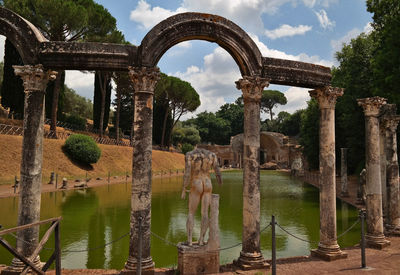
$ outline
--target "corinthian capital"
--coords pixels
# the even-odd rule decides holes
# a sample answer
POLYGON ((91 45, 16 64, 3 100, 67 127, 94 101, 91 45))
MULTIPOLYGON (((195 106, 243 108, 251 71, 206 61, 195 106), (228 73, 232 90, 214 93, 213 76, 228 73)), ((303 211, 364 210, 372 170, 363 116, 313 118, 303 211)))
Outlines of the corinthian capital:
POLYGON ((336 87, 327 86, 325 87, 324 87, 309 91, 310 96, 314 98, 318 101, 320 110, 321 109, 331 109, 335 108, 336 101, 338 97, 343 95, 345 89, 336 87))
POLYGON ((392 133, 395 133, 397 130, 398 125, 400 120, 400 116, 396 115, 392 115, 394 116, 386 116, 382 117, 380 125, 383 129, 392 133))
POLYGON ((377 97, 373 97, 367 98, 357 99, 358 105, 359 105, 363 108, 365 116, 373 116, 377 117, 379 115, 381 106, 385 105, 387 100, 384 98, 376 96, 377 97))
POLYGON ((156 84, 160 77, 160 72, 158 67, 129 67, 129 75, 134 86, 135 93, 138 92, 142 92, 153 93, 155 88, 156 84))
POLYGON ((39 91, 43 91, 46 89, 48 81, 56 79, 57 72, 51 71, 50 70, 46 71, 44 70, 43 66, 39 64, 40 65, 31 65, 17 66, 13 66, 15 75, 20 76, 23 81, 24 88, 25 92, 39 91))
POLYGON ((266 78, 262 78, 257 76, 245 76, 234 83, 236 83, 236 85, 237 89, 242 90, 243 94, 243 97, 244 101, 254 101, 258 102, 261 100, 262 92, 264 88, 269 86, 269 82, 266 78))

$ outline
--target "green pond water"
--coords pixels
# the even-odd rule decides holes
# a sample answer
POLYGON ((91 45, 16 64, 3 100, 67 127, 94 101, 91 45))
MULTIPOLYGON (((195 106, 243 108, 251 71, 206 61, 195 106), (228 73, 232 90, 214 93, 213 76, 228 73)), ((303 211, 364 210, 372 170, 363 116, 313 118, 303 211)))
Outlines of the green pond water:
MULTIPOLYGON (((42 194, 41 219, 62 216, 61 230, 62 268, 109 268, 122 269, 128 256, 129 236, 105 247, 87 252, 72 252, 72 250, 85 250, 103 245, 116 239, 129 231, 130 202, 130 184, 121 184, 109 185, 83 190, 75 190, 42 194)), ((275 215, 278 223, 291 233, 303 239, 313 242, 319 242, 319 194, 316 188, 292 178, 286 174, 272 171, 262 171, 260 175, 261 195, 261 230, 271 221, 271 215, 275 215)), ((152 190, 152 218, 151 231, 174 244, 186 240, 187 200, 180 200, 182 177, 175 178, 154 179, 152 190)), ((220 194, 220 212, 219 217, 221 249, 241 242, 242 224, 242 172, 223 172, 224 185, 220 186, 214 184, 213 192, 220 194)), ((293 238, 277 228, 277 257, 308 255, 310 250, 317 246, 293 238)), ((157 267, 168 267, 177 266, 177 249, 153 236, 151 242, 151 253, 157 267)), ((0 223, 4 228, 15 227, 17 219, 18 198, 0 199, 0 223)), ((355 208, 337 200, 337 220, 338 234, 344 231, 357 220, 358 213, 355 208)), ((343 247, 355 245, 360 239, 360 224, 339 240, 339 244, 343 247)), ((271 258, 271 231, 269 227, 261 235, 261 246, 264 257, 271 258)), ((231 249, 221 251, 221 263, 231 262, 239 256, 241 245, 231 249)), ((4 248, 0 246, 0 264, 10 264, 12 257, 4 248)), ((195 238, 199 236, 200 214, 198 211, 195 223, 195 238)), ((41 256, 43 260, 47 260, 51 252, 44 250, 41 256)), ((7 240, 14 245, 16 240, 11 236, 6 236, 7 240)), ((50 239, 46 247, 53 247, 54 239, 50 239)), ((41 226, 41 236, 48 227, 41 226)))

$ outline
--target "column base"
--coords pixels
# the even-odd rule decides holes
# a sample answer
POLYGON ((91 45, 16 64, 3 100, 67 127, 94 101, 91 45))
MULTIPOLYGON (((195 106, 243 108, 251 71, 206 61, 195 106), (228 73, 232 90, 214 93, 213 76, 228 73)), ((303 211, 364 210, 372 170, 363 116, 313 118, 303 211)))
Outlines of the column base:
POLYGON ((400 226, 398 226, 386 225, 385 235, 398 236, 400 236, 400 226))
MULTIPOLYGON (((137 265, 138 263, 136 258, 130 257, 129 256, 128 261, 127 261, 123 270, 122 269, 120 275, 136 275, 137 273, 137 265)), ((150 257, 143 259, 142 258, 141 267, 142 274, 147 275, 154 275, 154 268, 155 266, 151 256, 150 257)))
POLYGON ((178 269, 181 275, 190 274, 215 274, 219 273, 220 266, 219 261, 219 249, 209 249, 208 245, 204 245, 200 246, 196 243, 189 247, 186 243, 178 243, 178 269))
MULTIPOLYGON (((11 265, 7 267, 7 268, 0 272, 0 275, 13 275, 20 274, 26 266, 23 262, 16 258, 13 258, 11 265)), ((40 269, 45 265, 40 261, 40 257, 38 256, 33 263, 36 264, 34 265, 40 269)))
POLYGON ((335 245, 327 246, 320 244, 319 245, 317 249, 315 249, 311 250, 311 256, 319 258, 326 261, 333 261, 347 258, 348 254, 345 252, 341 251, 339 246, 337 244, 335 245))
POLYGON ((390 241, 386 239, 384 235, 375 236, 366 234, 365 238, 366 240, 366 246, 370 248, 377 249, 381 250, 390 245, 390 241))
POLYGON ((239 267, 243 270, 262 269, 270 268, 268 267, 270 266, 267 262, 263 257, 261 253, 248 253, 241 251, 240 256, 238 260, 234 261, 234 264, 239 267))

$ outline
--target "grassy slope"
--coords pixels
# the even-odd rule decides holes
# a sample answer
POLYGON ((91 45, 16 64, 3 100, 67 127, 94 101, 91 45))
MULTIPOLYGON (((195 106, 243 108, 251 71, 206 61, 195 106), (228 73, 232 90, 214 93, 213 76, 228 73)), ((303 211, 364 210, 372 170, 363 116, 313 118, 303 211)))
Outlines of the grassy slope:
MULTIPOLYGON (((67 177, 71 178, 84 176, 87 170, 89 177, 93 178, 106 176, 110 171, 112 175, 123 175, 127 171, 131 174, 132 160, 132 148, 128 147, 108 145, 99 145, 102 151, 102 155, 99 161, 91 167, 81 167, 69 159, 63 152, 61 148, 65 141, 60 140, 44 139, 43 176, 47 181, 51 172, 54 171, 59 174, 59 177, 67 177)), ((21 159, 22 141, 22 137, 16 136, 0 135, 0 184, 5 183, 10 183, 16 174, 19 177, 21 159)), ((184 155, 182 154, 159 151, 153 151, 153 164, 152 171, 175 169, 184 169, 184 155)))

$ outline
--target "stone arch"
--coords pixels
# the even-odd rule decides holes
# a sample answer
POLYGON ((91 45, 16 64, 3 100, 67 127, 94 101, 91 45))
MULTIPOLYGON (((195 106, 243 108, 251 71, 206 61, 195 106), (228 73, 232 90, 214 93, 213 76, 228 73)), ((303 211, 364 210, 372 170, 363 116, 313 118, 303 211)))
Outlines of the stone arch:
POLYGON ((6 36, 13 44, 19 53, 25 65, 26 63, 31 65, 39 63, 38 55, 39 47, 41 42, 47 41, 38 29, 32 24, 17 14, 5 8, 0 8, 0 34, 6 36))
POLYGON ((152 67, 156 66, 159 60, 166 51, 173 46, 181 42, 189 40, 204 40, 216 43, 230 53, 237 64, 243 76, 250 76, 261 75, 262 67, 262 56, 258 48, 254 42, 245 31, 228 19, 215 15, 200 13, 189 12, 179 14, 172 16, 161 22, 151 29, 144 38, 139 49, 138 63, 146 67, 152 67))

